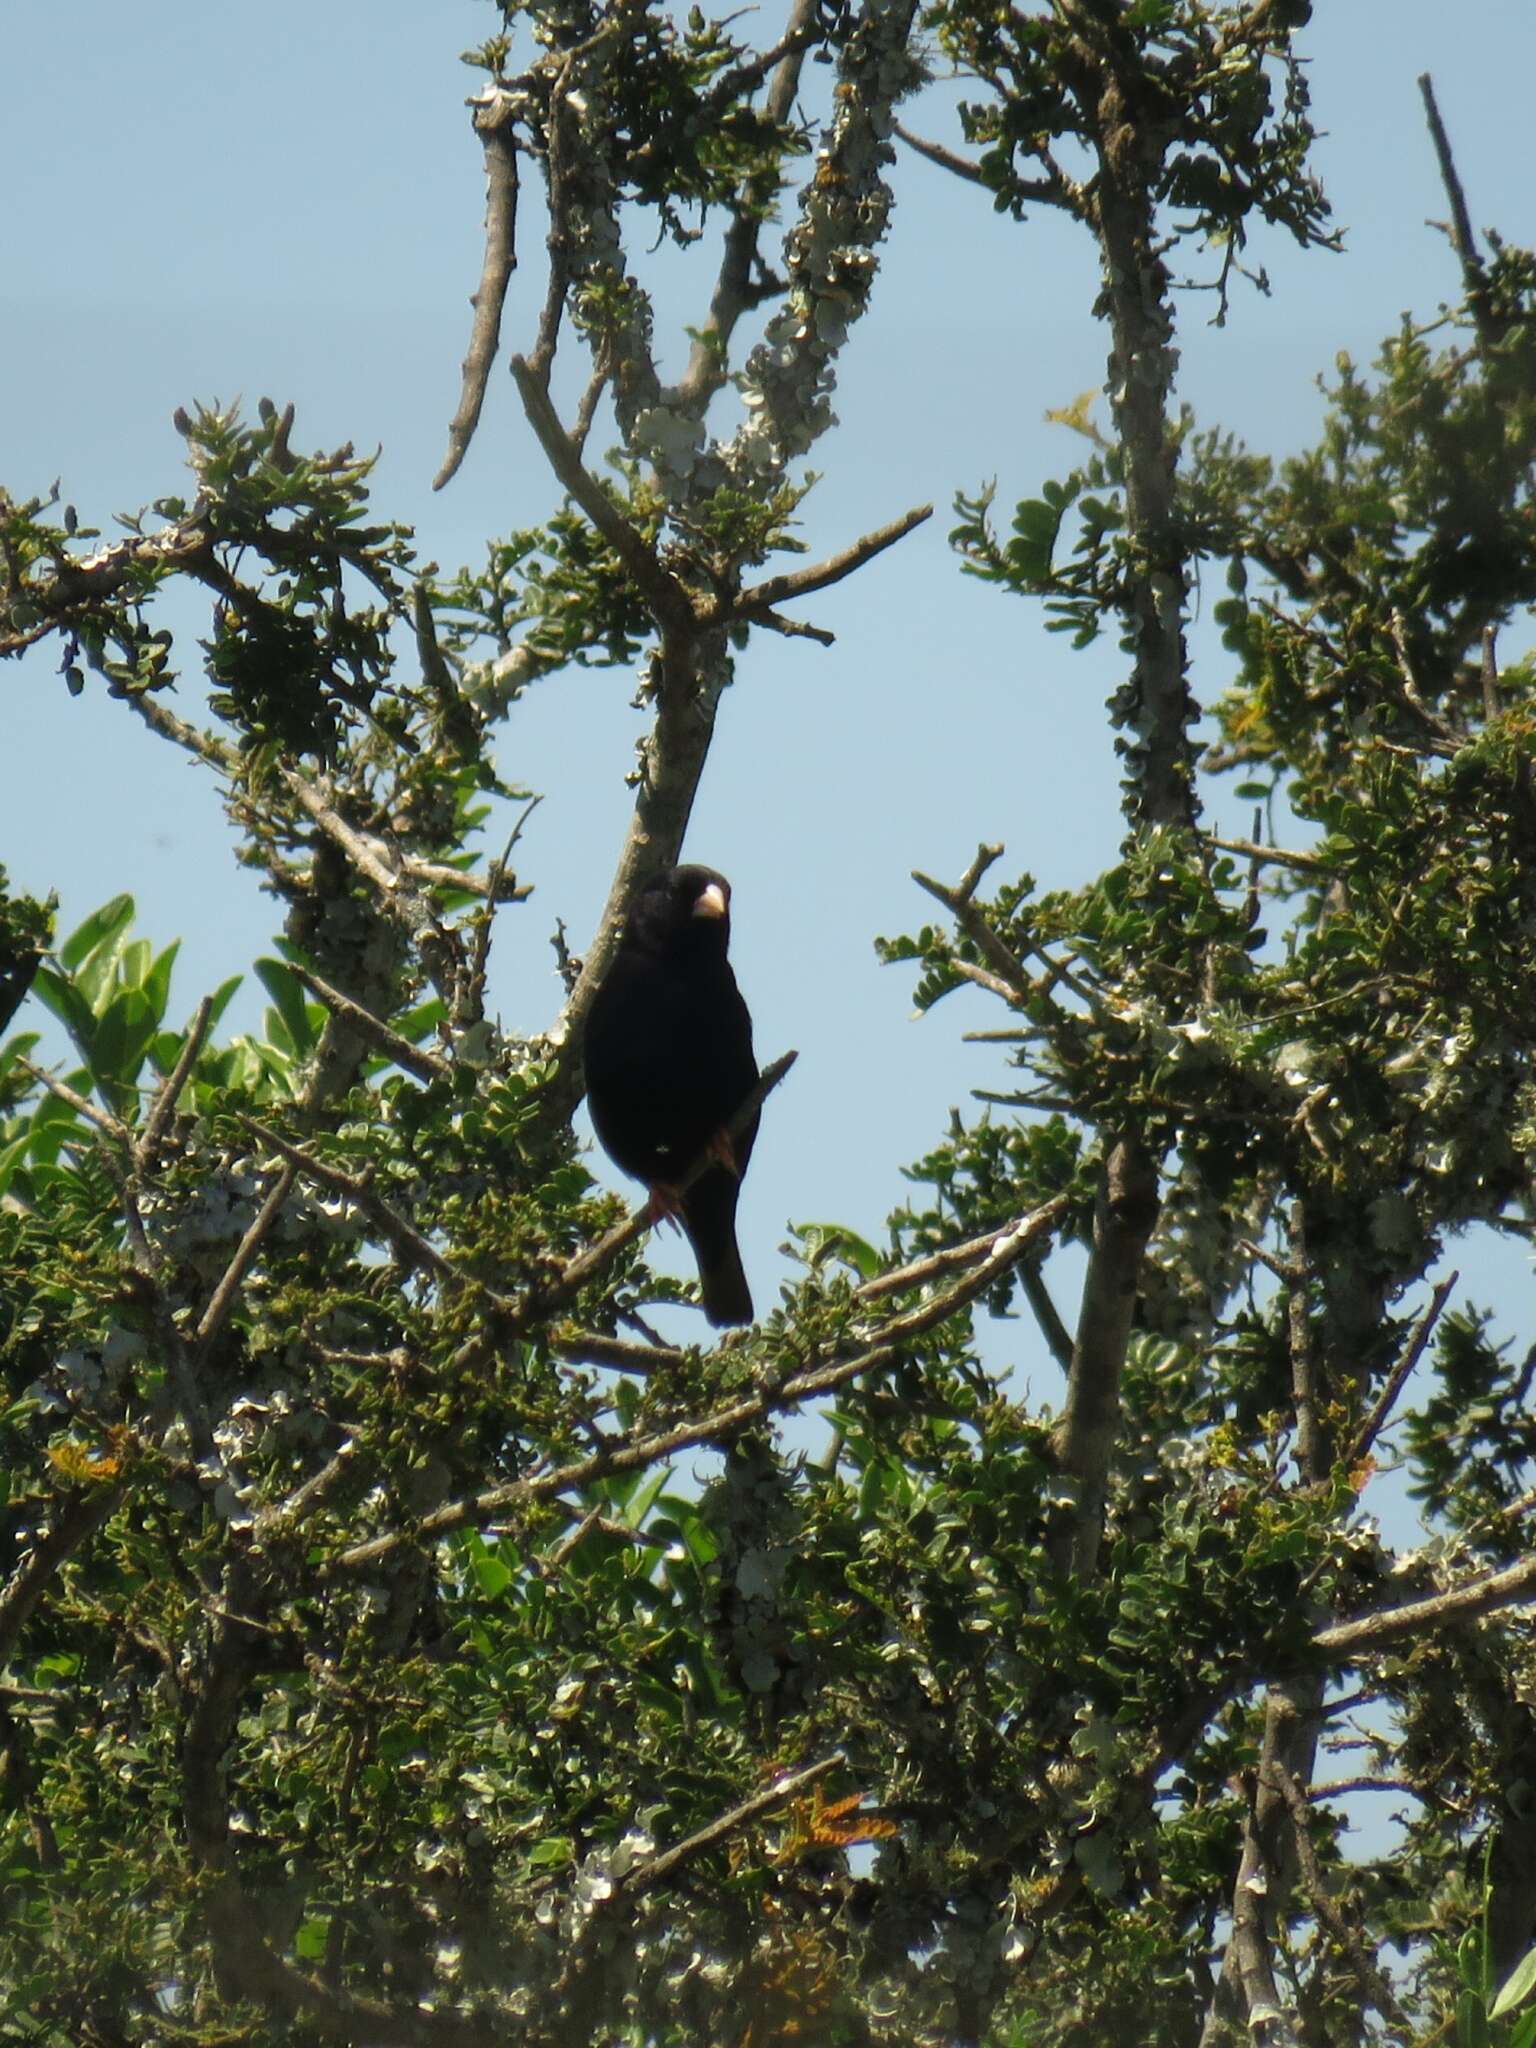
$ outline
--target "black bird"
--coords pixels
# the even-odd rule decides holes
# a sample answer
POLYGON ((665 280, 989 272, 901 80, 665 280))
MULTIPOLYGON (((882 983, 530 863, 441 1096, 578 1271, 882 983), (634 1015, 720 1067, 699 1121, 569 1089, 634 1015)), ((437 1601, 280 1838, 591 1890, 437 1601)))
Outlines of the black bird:
POLYGON ((724 1129, 758 1079, 750 1016, 728 961, 730 884, 719 874, 703 866, 685 865, 660 872, 642 888, 587 1019, 584 1054, 588 1103, 599 1140, 617 1166, 648 1185, 656 1215, 679 1215, 696 1256, 706 1314, 715 1327, 751 1322, 752 1303, 734 1234, 739 1185, 757 1132, 758 1117, 732 1144, 724 1129), (680 1197, 675 1184, 707 1148, 717 1159, 680 1197))

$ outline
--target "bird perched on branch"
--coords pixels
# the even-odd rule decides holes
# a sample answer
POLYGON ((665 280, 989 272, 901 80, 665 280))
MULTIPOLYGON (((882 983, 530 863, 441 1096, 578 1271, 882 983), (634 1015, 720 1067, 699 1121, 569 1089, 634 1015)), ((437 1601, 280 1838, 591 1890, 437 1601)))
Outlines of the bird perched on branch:
POLYGON ((649 1186, 654 1215, 679 1217, 696 1256, 706 1315, 716 1327, 750 1323, 754 1312, 734 1233, 739 1184, 756 1136, 758 1116, 732 1141, 725 1128, 757 1081, 751 1020, 728 961, 730 886, 723 876, 703 866, 683 865, 659 873, 642 888, 588 1016, 584 1048, 588 1102, 599 1141, 617 1166, 649 1186), (708 1150, 714 1160, 685 1191, 677 1185, 694 1161, 708 1150))

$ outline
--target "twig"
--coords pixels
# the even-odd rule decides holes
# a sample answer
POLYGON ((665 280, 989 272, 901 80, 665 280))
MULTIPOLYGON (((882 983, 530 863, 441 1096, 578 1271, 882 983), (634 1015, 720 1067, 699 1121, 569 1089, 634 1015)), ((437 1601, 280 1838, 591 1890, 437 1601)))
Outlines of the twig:
POLYGON ((487 872, 487 907, 479 922, 472 951, 466 1006, 469 1019, 476 1022, 482 1015, 490 946, 496 905, 511 856, 522 835, 526 823, 542 800, 542 795, 536 793, 528 801, 515 822, 501 854, 487 872))
POLYGON ((723 615, 749 617, 790 600, 813 593, 841 581, 931 517, 934 508, 929 504, 914 508, 889 524, 870 532, 844 550, 818 564, 764 579, 761 583, 740 592, 736 598, 723 600, 723 615))
POLYGON ((212 998, 205 996, 199 1004, 174 1067, 154 1098, 135 1149, 133 1165, 135 1176, 141 1177, 153 1171, 164 1132, 203 1045, 212 1015, 212 998))
POLYGON ((1454 1271, 1435 1288, 1426 1311, 1415 1326, 1399 1360, 1390 1373, 1370 1414, 1358 1431, 1349 1453, 1349 1463, 1358 1463, 1368 1452, 1387 1421, 1399 1395, 1421 1358, 1437 1323, 1459 1279, 1459 1273, 1454 1271))
MULTIPOLYGON (((912 871, 912 880, 949 910, 989 964, 991 975, 1003 985, 996 990, 1012 1003, 1028 1002, 1037 992, 1028 973, 973 900, 979 881, 1005 850, 999 845, 983 845, 960 883, 952 888, 917 870, 912 871)), ((995 984, 990 980, 983 981, 980 973, 969 973, 964 976, 992 988, 995 984)), ((955 971, 964 973, 970 963, 955 961, 955 971)))
POLYGON ((941 144, 916 135, 901 122, 896 122, 893 129, 898 138, 920 156, 937 166, 969 182, 985 186, 987 181, 979 165, 941 144))
POLYGON ((833 647, 836 643, 836 635, 830 630, 805 621, 795 620, 777 611, 769 609, 757 609, 751 615, 754 623, 783 636, 809 639, 824 647, 833 647))
POLYGON ((1229 839, 1205 832, 1205 842, 1216 848, 1263 864, 1283 866, 1305 873, 1331 873, 1331 864, 1312 854, 1266 846, 1248 839, 1229 839))
POLYGON ((995 1226, 990 1230, 925 1255, 897 1269, 877 1275, 854 1290, 854 1298, 861 1301, 875 1301, 889 1294, 925 1284, 930 1279, 970 1265, 989 1255, 997 1241, 999 1226, 995 1226))
POLYGON ((1053 1359, 1064 1373, 1070 1370, 1073 1352, 1073 1338, 1057 1309, 1037 1264, 1026 1260, 1019 1268, 1020 1283, 1053 1359))
POLYGON ((1347 1957, 1364 1997, 1394 2026, 1401 2025, 1401 2012, 1389 1983, 1339 1905, 1327 1883, 1310 1833, 1311 1813, 1308 1800, 1285 1764, 1272 1757, 1262 1769, 1272 1786, 1280 1792, 1286 1806, 1302 1882, 1315 1913, 1347 1957))
POLYGON ((1400 608, 1393 606, 1390 617, 1391 636, 1397 655, 1403 696, 1417 715, 1442 740, 1455 741, 1457 737, 1454 727, 1424 699, 1417 678, 1408 642, 1406 625, 1400 608))
POLYGON ((551 1350, 570 1363, 603 1365, 645 1376, 657 1370, 669 1370, 686 1362, 687 1353, 681 1349, 655 1346, 597 1332, 582 1331, 558 1336, 551 1342, 551 1350))
POLYGON ((1462 270, 1464 286, 1481 339, 1485 344, 1496 338, 1488 299, 1487 276, 1476 241, 1465 196, 1435 96, 1431 74, 1425 73, 1418 80, 1442 181, 1451 211, 1450 238, 1462 270))
POLYGON ((499 1308, 507 1306, 495 1292, 456 1267, 441 1251, 372 1189, 368 1180, 322 1161, 268 1127, 242 1113, 238 1120, 258 1139, 286 1160, 289 1171, 296 1171, 352 1201, 377 1223, 407 1262, 422 1267, 459 1286, 480 1288, 499 1308))
POLYGON ((454 890, 496 902, 522 902, 532 894, 532 885, 513 882, 510 886, 503 877, 493 882, 490 870, 483 876, 448 863, 431 861, 415 855, 405 854, 400 857, 402 870, 412 878, 434 887, 454 890))
POLYGON ((1065 1197, 1058 1197, 997 1234, 992 1252, 959 1283, 877 1329, 868 1345, 851 1356, 806 1368, 778 1384, 760 1388, 716 1410, 671 1429, 617 1443, 572 1464, 508 1483, 425 1516, 409 1530, 396 1530, 344 1550, 321 1569, 327 1575, 367 1568, 405 1545, 444 1536, 466 1526, 481 1524, 513 1510, 584 1488, 619 1473, 644 1469, 699 1445, 726 1441, 776 1415, 899 1361, 903 1343, 934 1328, 967 1306, 1057 1224, 1067 1205, 1065 1197))
POLYGON ((847 1759, 840 1750, 796 1772, 787 1774, 675 1845, 633 1866, 627 1874, 615 1881, 615 1892, 629 1898, 644 1893, 669 1878, 681 1865, 724 1840, 758 1816, 788 1802, 844 1764, 847 1759))
POLYGON ((586 470, 577 447, 558 420, 543 377, 526 358, 515 354, 510 362, 527 417, 559 482, 615 552, 660 623, 691 630, 695 624, 693 609, 685 590, 660 563, 652 547, 627 519, 597 479, 586 470))
POLYGON ((460 400, 449 429, 448 452, 432 484, 438 491, 457 473, 476 429, 499 341, 501 317, 510 278, 516 267, 515 238, 518 189, 517 151, 513 133, 514 101, 494 87, 471 103, 473 127, 483 143, 487 184, 484 254, 480 282, 471 302, 475 310, 468 350, 463 362, 460 400))
POLYGON ((401 1036, 364 1006, 342 993, 309 969, 295 963, 291 969, 307 990, 335 1015, 354 1027, 399 1066, 427 1084, 448 1077, 453 1070, 450 1064, 401 1036))
POLYGON ((1331 1662, 1368 1654, 1444 1624, 1476 1618, 1536 1597, 1536 1558, 1528 1557, 1509 1567, 1472 1580, 1443 1594, 1355 1617, 1317 1632, 1312 1638, 1312 1647, 1331 1662))
POLYGON ((193 1364, 207 1352, 231 1312, 247 1273, 261 1246, 273 1228, 292 1188, 295 1176, 295 1167, 290 1163, 284 1165, 232 1256, 196 1329, 193 1340, 195 1351, 193 1364))
POLYGON ((398 869, 389 865, 378 842, 354 828, 305 776, 292 769, 284 769, 281 774, 286 785, 322 831, 334 842, 360 874, 370 881, 387 901, 394 901, 404 885, 404 877, 398 869))
POLYGON ((58 1099, 65 1103, 99 1130, 119 1143, 131 1149, 132 1137, 130 1130, 108 1111, 99 1108, 67 1084, 22 1056, 16 1062, 17 1067, 43 1086, 58 1099))

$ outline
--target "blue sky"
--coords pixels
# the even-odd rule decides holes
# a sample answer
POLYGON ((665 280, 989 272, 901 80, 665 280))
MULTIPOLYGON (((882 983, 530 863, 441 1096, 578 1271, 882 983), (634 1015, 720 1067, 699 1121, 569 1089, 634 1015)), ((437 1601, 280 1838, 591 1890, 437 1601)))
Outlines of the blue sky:
MULTIPOLYGON (((805 610, 839 635, 834 650, 762 636, 739 663, 688 848, 733 877, 738 969, 765 1056, 796 1044, 802 1062, 771 1108, 743 1200, 741 1239, 760 1304, 771 1299, 785 1220, 836 1217, 875 1235, 902 1190, 899 1168, 931 1146, 970 1087, 1003 1081, 997 1050, 960 1044, 961 1029, 1000 1021, 982 999, 912 1022, 908 976, 876 965, 870 939, 923 921, 910 868, 957 876, 983 838, 1008 842, 1007 870, 1067 885, 1105 866, 1118 840, 1115 762, 1102 704, 1117 675, 1113 647, 1075 656, 1027 607, 961 577, 945 542, 952 493, 996 475, 1004 504, 1073 465, 1080 445, 1042 415, 1104 379, 1092 250, 1068 225, 1041 214, 1021 227, 993 218, 976 192, 907 157, 874 306, 843 357, 838 429, 817 448, 804 537, 820 554, 930 498, 937 515, 918 535, 805 610)), ((13 205, 1 291, 0 480, 19 495, 59 482, 91 524, 180 486, 175 406, 212 397, 295 401, 301 443, 378 445, 377 506, 418 527, 422 555, 449 568, 480 556, 486 537, 546 517, 557 495, 498 369, 475 449, 447 492, 433 496, 479 262, 482 169, 462 101, 476 82, 457 54, 496 25, 486 0, 269 0, 258 10, 162 0, 152 8, 13 0, 0 17, 0 62, 8 85, 0 173, 13 205)), ((1225 329, 1210 328, 1208 298, 1184 299, 1182 395, 1199 413, 1278 453, 1302 444, 1319 415, 1315 378, 1342 348, 1365 358, 1408 306, 1427 314, 1457 286, 1444 241, 1423 224, 1445 212, 1414 79, 1433 72, 1477 223, 1536 239, 1528 144, 1536 14, 1523 0, 1331 0, 1303 38, 1323 140, 1316 158, 1348 245, 1339 257, 1260 240, 1274 297, 1239 292, 1225 329)), ((234 864, 214 789, 95 690, 70 701, 46 654, 8 668, 2 860, 22 887, 59 892, 64 930, 115 890, 132 889, 150 936, 184 938, 176 999, 181 1009, 267 947, 277 910, 234 864)), ((538 1028, 559 1003, 548 936, 562 917, 578 948, 600 906, 629 808, 623 780, 640 727, 624 674, 579 672, 544 684, 514 713, 499 747, 503 774, 547 794, 521 849, 534 898, 501 918, 491 993, 509 1027, 538 1028)), ((709 289, 697 262, 670 258, 656 270, 663 350, 675 364, 709 289)), ((542 288, 540 230, 529 196, 504 338, 526 347, 542 288)), ((1214 639, 1197 633, 1196 692, 1210 699, 1224 680, 1214 639)), ((1022 1326, 1016 1354, 1044 1392, 1052 1382, 1022 1326)), ((906 119, 942 136, 942 114, 916 106, 906 119)), ((200 619, 177 609, 185 661, 200 619)))

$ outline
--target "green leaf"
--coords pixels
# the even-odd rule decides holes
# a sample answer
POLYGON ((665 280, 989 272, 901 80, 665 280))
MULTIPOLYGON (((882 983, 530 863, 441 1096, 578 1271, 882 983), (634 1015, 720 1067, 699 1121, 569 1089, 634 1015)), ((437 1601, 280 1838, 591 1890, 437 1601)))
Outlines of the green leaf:
POLYGON ((80 1052, 89 1060, 96 1032, 96 1015, 72 980, 66 979, 47 967, 39 967, 32 990, 64 1024, 80 1052))
POLYGON ((267 956, 255 962, 255 972, 270 996, 287 1030, 295 1055, 302 1057, 313 1047, 317 1036, 317 1029, 303 985, 288 963, 267 956))
POLYGON ((59 957, 64 967, 72 972, 101 944, 119 935, 132 920, 135 914, 134 897, 125 893, 113 898, 90 915, 60 947, 59 957))
POLYGON ((1489 2019, 1498 2019, 1525 2003, 1536 1986, 1536 1946, 1533 1946, 1515 1967, 1498 1991, 1489 2008, 1489 2019))
POLYGON ((863 1281, 872 1278, 881 1268, 882 1256, 867 1240, 841 1224, 813 1222, 795 1225, 796 1232, 804 1241, 808 1262, 817 1264, 829 1257, 837 1259, 853 1268, 863 1281))
POLYGON ((307 1961, 322 1960, 326 1952, 332 1915, 322 1914, 307 1917, 296 1932, 294 1946, 297 1955, 307 1961))

